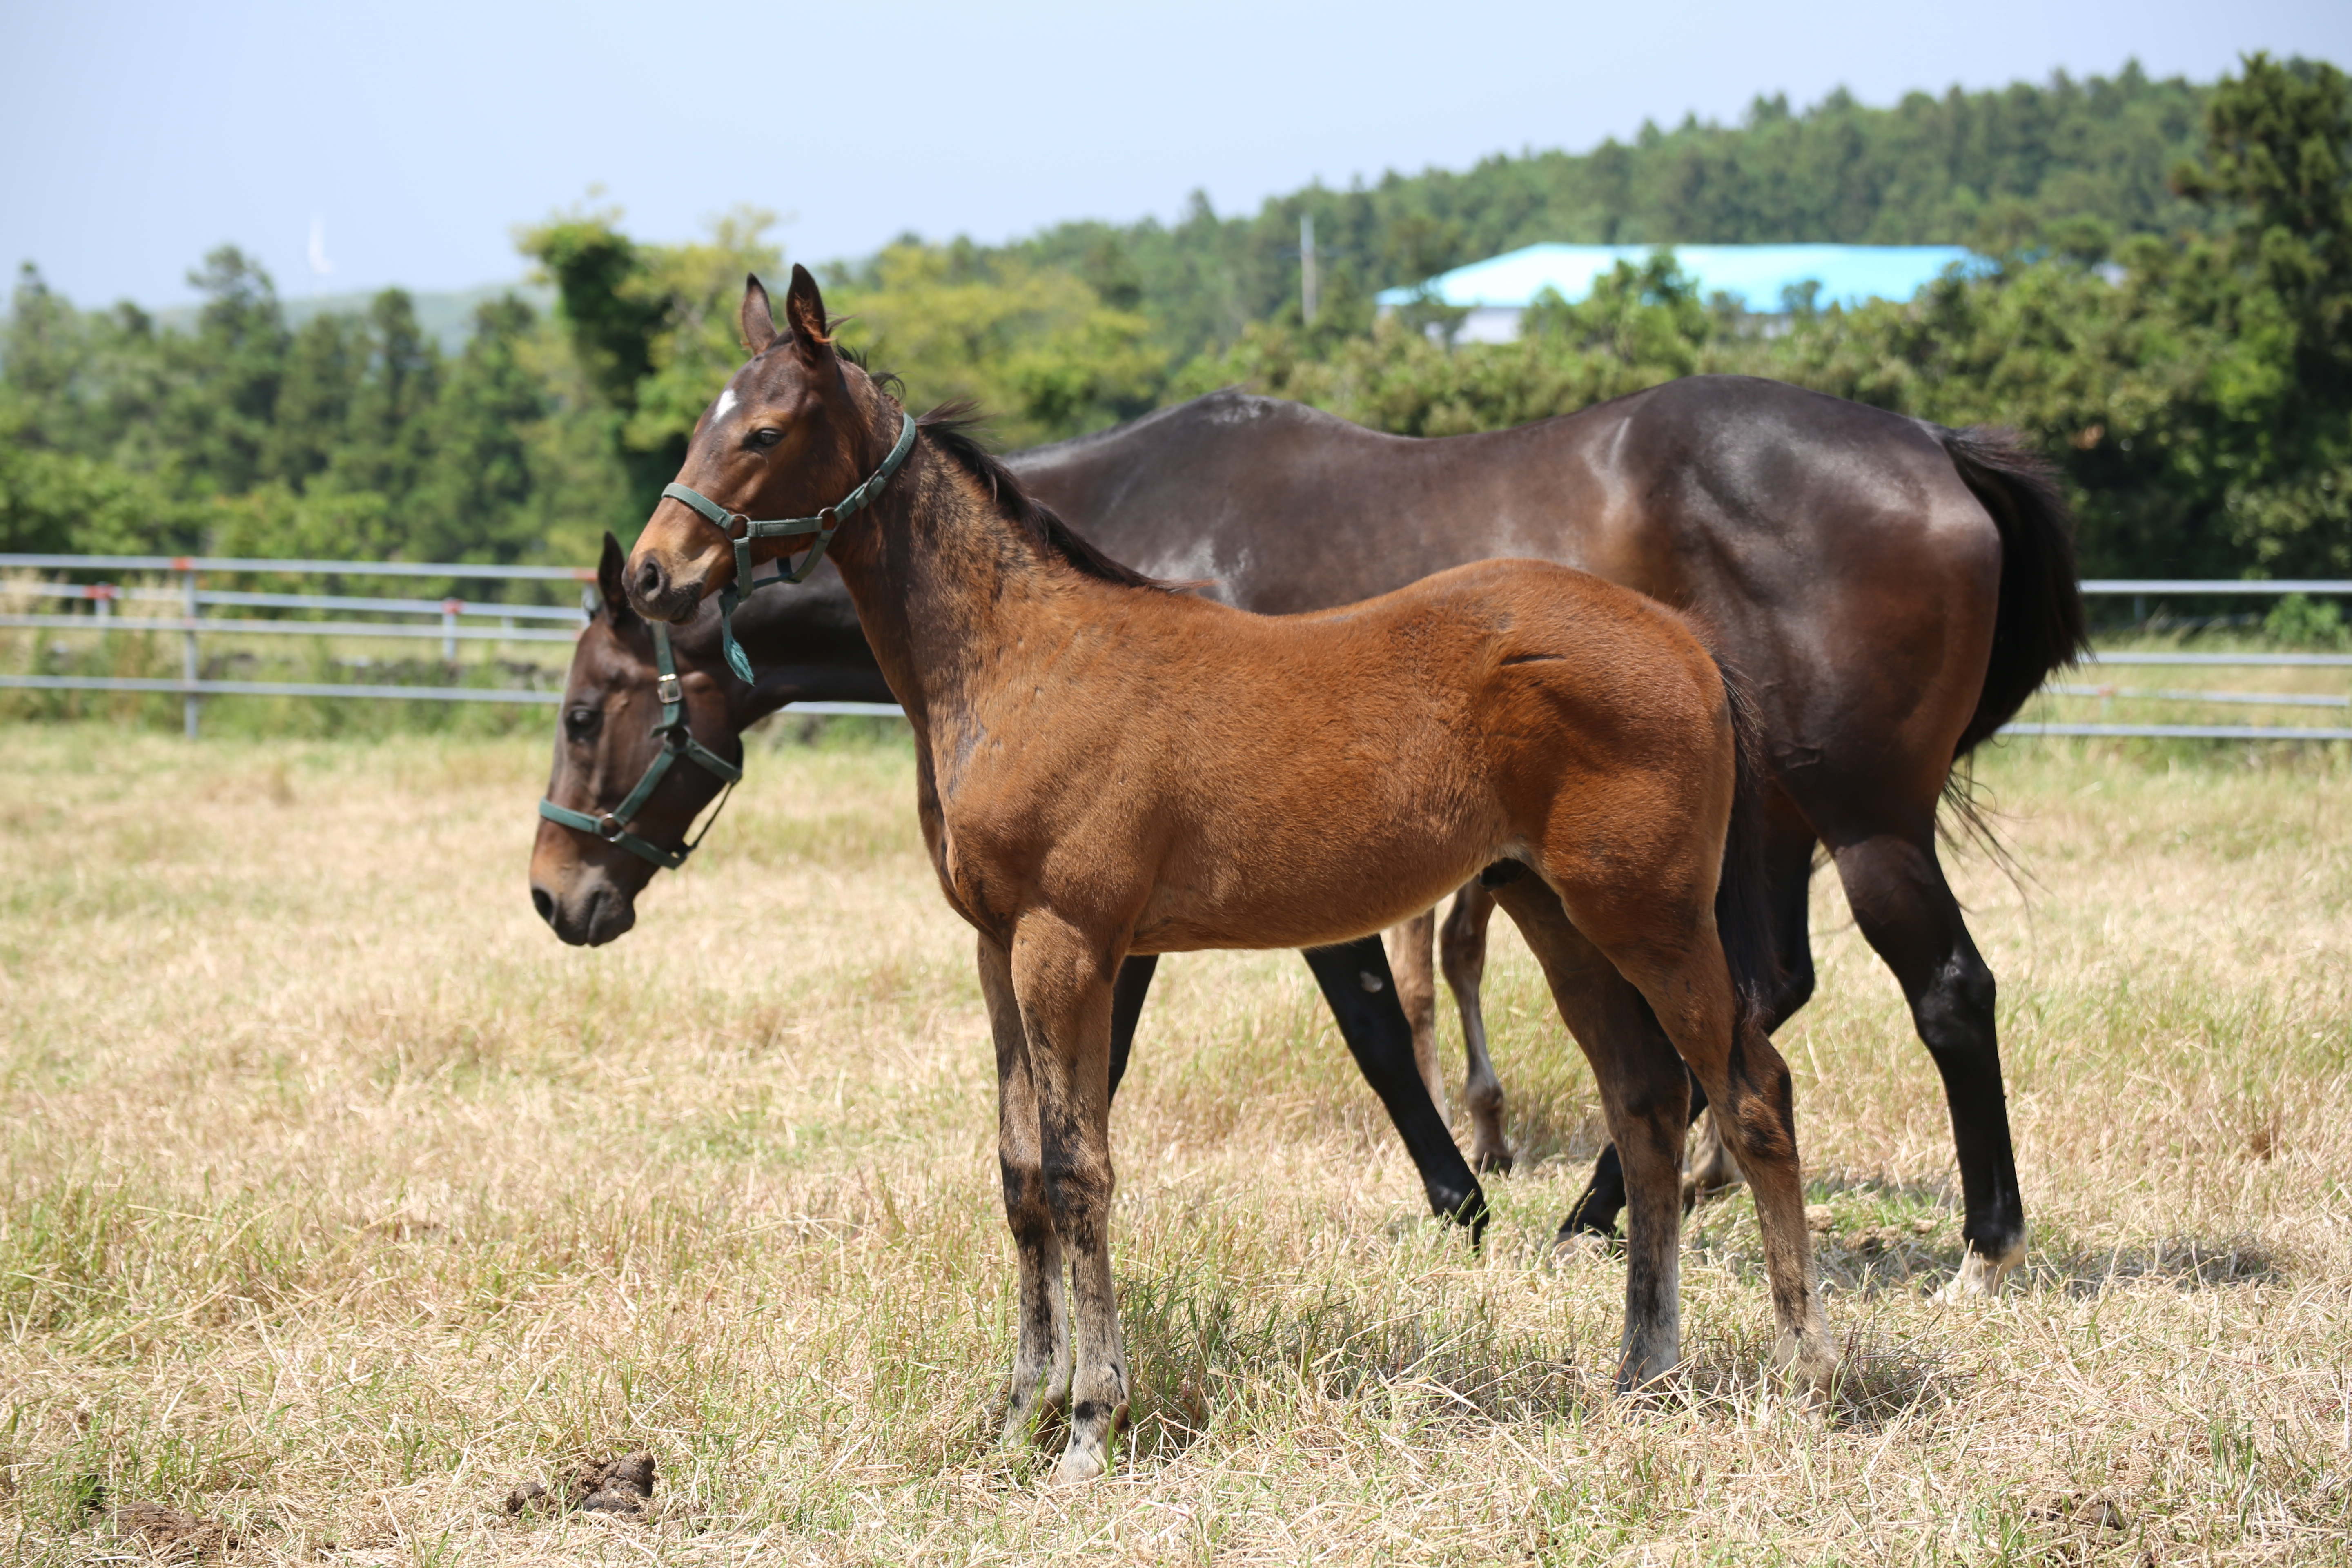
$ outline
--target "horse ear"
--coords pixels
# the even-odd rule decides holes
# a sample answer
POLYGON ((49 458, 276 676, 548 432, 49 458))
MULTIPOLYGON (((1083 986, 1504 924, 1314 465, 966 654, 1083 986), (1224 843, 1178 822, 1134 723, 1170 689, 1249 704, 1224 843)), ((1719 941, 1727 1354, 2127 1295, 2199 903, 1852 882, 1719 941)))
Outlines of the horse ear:
POLYGON ((770 298, 763 285, 756 274, 748 274, 745 293, 739 318, 742 337, 751 354, 755 356, 768 348, 778 335, 772 310, 770 298))
POLYGON ((626 554, 613 533, 608 531, 604 534, 603 552, 597 574, 603 614, 616 630, 625 626, 635 617, 627 599, 624 581, 626 554))
POLYGON ((830 357, 833 353, 825 310, 815 279, 802 264, 795 263, 785 303, 786 320, 797 345, 812 359, 830 357))

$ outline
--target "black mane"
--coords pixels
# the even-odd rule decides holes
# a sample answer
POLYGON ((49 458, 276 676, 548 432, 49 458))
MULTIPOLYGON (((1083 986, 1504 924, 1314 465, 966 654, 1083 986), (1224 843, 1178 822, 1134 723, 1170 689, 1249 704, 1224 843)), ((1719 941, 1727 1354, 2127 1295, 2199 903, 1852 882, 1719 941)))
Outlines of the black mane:
POLYGON ((971 477, 987 486, 1001 513, 1018 525, 1038 546, 1086 575, 1106 582, 1163 592, 1177 592, 1195 584, 1172 583, 1151 577, 1110 558, 1070 527, 1049 508, 1028 494, 1010 469, 981 445, 974 432, 981 419, 970 404, 959 402, 942 405, 919 417, 918 427, 971 477))

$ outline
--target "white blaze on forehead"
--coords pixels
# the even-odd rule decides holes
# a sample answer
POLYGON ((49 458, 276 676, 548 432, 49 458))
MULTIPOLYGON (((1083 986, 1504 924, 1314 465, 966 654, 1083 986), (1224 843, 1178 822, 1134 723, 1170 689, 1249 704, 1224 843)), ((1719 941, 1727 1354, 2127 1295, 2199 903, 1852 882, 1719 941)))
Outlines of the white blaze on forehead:
POLYGON ((712 424, 723 420, 738 401, 734 389, 730 386, 722 390, 712 412, 712 424))

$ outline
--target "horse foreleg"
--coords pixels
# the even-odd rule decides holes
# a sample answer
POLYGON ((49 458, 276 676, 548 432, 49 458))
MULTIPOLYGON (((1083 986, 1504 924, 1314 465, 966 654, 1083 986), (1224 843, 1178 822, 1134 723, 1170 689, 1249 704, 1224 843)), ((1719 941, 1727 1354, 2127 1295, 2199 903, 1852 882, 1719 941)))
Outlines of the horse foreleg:
POLYGON ((1535 878, 1519 878, 1496 893, 1541 963, 1559 1014, 1592 1068, 1606 1121, 1623 1166, 1628 1194, 1626 1309, 1617 1379, 1620 1389, 1633 1389, 1670 1372, 1679 1361, 1680 1153, 1687 1119, 1688 1076, 1641 995, 1591 941, 1570 922, 1558 897, 1535 878))
POLYGON ((1127 1419, 1130 1386, 1116 1305, 1108 1227, 1114 1183, 1108 1141, 1108 1062, 1113 980, 1099 942, 1076 927, 1044 911, 1022 919, 1011 950, 1011 975, 1025 1033, 1037 1109, 1045 1199, 1070 1268, 1073 1332, 1068 1442, 1053 1475, 1058 1483, 1091 1479, 1108 1469, 1113 1434, 1127 1419))
POLYGON ((1449 1116, 1444 1077, 1438 1059, 1433 952, 1436 916, 1433 908, 1383 932, 1383 941, 1400 1003, 1412 1027, 1415 1068, 1441 1120, 1449 1116))
POLYGON ((1072 1375, 1063 1290, 1063 1251, 1048 1200, 1042 1158, 1039 1116, 1024 1025, 1012 981, 1008 953, 984 935, 978 941, 978 969, 995 1045, 1000 1096, 1000 1165, 1006 1220, 1014 1242, 1018 1272, 1017 1338, 1002 1436, 1005 1443, 1022 1442, 1033 1432, 1041 1413, 1066 1403, 1072 1375))
POLYGON ((1354 942, 1303 952, 1360 1071, 1383 1104, 1423 1183, 1432 1212, 1471 1227, 1475 1246, 1488 1215, 1484 1193, 1428 1096, 1412 1060, 1411 1030, 1396 999, 1381 938, 1368 937, 1354 942))
POLYGON ((1504 1092, 1489 1056, 1481 994, 1486 954, 1487 929, 1495 905, 1494 893, 1475 878, 1459 890, 1440 932, 1441 966, 1460 1014, 1465 1051, 1465 1100, 1472 1121, 1472 1167, 1478 1172, 1507 1173, 1515 1163, 1504 1133, 1504 1092))

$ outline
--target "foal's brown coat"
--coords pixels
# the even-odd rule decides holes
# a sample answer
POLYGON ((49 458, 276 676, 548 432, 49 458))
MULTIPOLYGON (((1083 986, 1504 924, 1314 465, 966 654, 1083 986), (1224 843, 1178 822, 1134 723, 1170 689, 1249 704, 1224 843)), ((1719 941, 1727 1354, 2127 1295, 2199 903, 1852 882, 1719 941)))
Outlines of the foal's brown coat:
MULTIPOLYGON (((1021 1323, 1006 1432, 1022 1430, 1042 1402, 1072 1402, 1062 1479, 1100 1474, 1129 1387, 1110 1274, 1108 1062, 1112 978, 1129 952, 1307 946, 1357 937, 1414 914, 1499 858, 1533 868, 1499 894, 1546 968, 1564 1018, 1591 1059, 1632 1193, 1622 1384, 1636 1385, 1677 1360, 1678 1163, 1687 1091, 1682 1066, 1646 1026, 1645 1005, 1717 1104, 1756 1190, 1784 1357, 1814 1387, 1835 1364, 1813 1289, 1785 1066, 1738 998, 1716 925, 1715 896, 1738 785, 1739 734, 1721 673, 1691 632, 1662 606, 1583 573, 1534 562, 1486 562, 1342 611, 1266 618, 1161 590, 1091 554, 970 444, 933 430, 873 509, 845 527, 832 550, 877 658, 917 733, 920 821, 946 897, 973 927, 997 1049, 1004 1202, 1020 1260, 1021 1323), (1074 1346, 1064 1338, 1064 1265, 1075 1301, 1074 1346)), ((899 424, 897 406, 831 347, 814 282, 797 268, 782 334, 755 280, 742 311, 754 358, 696 431, 681 480, 751 516, 806 515, 877 467, 899 424)), ((626 580, 640 610, 677 619, 726 582, 734 562, 715 531, 682 505, 666 501, 640 537, 626 580)))

